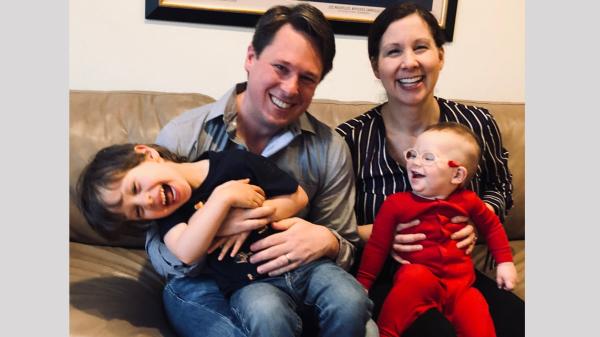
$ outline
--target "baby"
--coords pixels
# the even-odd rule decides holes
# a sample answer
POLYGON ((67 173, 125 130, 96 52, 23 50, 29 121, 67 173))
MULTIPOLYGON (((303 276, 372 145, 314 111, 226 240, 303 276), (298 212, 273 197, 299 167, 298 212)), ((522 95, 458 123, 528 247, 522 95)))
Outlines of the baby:
POLYGON ((477 170, 481 151, 477 138, 468 128, 456 123, 440 123, 429 127, 417 137, 414 147, 404 153, 412 191, 397 193, 389 196, 382 205, 374 221, 372 234, 366 245, 356 279, 369 291, 391 250, 396 224, 420 219, 419 225, 406 229, 402 233, 424 233, 427 237, 422 242, 423 250, 402 253, 401 257, 411 263, 400 266, 394 278, 394 285, 383 305, 378 321, 381 336, 401 336, 405 329, 421 314, 434 307, 445 315, 454 326, 458 336, 469 336, 478 337, 495 336, 495 330, 485 299, 472 285, 475 279, 473 262, 461 249, 456 248, 456 242, 450 239, 450 235, 466 225, 452 223, 450 219, 459 215, 469 217, 475 224, 479 233, 484 237, 497 264, 497 285, 509 291, 515 286, 517 275, 507 237, 498 217, 474 192, 463 188, 477 170))

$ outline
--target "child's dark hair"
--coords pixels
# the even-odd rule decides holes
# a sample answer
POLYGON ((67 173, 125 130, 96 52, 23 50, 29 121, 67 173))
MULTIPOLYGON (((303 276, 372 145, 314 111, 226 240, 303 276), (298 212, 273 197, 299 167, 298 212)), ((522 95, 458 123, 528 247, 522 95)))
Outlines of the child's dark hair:
MULTIPOLYGON (((98 151, 91 161, 84 167, 78 179, 76 186, 77 205, 92 228, 100 234, 107 238, 114 238, 126 231, 126 227, 136 227, 141 229, 146 222, 127 220, 124 215, 113 212, 101 197, 103 191, 110 189, 124 177, 128 171, 142 163, 146 158, 146 154, 134 150, 138 144, 127 143, 108 146, 98 151)), ((175 154, 162 146, 154 144, 145 144, 156 150, 163 159, 175 162, 186 162, 186 158, 175 154)))

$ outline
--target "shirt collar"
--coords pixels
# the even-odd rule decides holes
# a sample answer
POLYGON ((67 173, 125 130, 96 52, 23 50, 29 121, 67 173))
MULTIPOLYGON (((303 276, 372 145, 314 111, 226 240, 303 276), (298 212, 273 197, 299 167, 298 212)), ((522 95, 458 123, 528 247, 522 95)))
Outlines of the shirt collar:
POLYGON ((224 122, 226 119, 230 121, 237 115, 237 109, 236 100, 237 94, 245 90, 246 83, 238 83, 233 87, 228 90, 225 94, 214 103, 214 108, 210 112, 207 117, 209 121, 218 117, 223 117, 224 122))
MULTIPOLYGON (((237 119, 237 95, 246 90, 247 82, 241 82, 229 89, 220 99, 215 102, 215 108, 210 111, 207 119, 210 120, 222 116, 223 118, 223 122, 228 126, 237 119)), ((306 112, 300 116, 298 120, 291 124, 287 129, 295 133, 295 134, 300 132, 300 130, 310 132, 314 134, 316 132, 314 127, 307 116, 306 112)))
MULTIPOLYGON (((237 95, 246 90, 247 82, 238 83, 231 88, 218 100, 214 103, 214 107, 210 112, 207 118, 209 122, 219 117, 225 126, 230 139, 235 140, 237 124, 237 95)), ((294 138, 303 132, 307 132, 316 135, 316 131, 306 112, 305 112, 293 123, 286 128, 282 130, 272 138, 270 142, 279 143, 283 142, 288 143, 294 138)))

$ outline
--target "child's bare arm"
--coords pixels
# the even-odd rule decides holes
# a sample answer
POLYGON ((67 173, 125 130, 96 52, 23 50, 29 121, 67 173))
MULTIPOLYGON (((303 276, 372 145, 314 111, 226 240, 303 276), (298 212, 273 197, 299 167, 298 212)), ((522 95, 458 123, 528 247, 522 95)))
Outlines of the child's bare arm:
POLYGON ((286 195, 279 196, 265 200, 262 206, 270 206, 276 209, 271 218, 272 221, 277 221, 294 216, 308 204, 308 197, 306 193, 302 187, 299 184, 296 192, 286 195))
POLYGON ((204 205, 194 213, 187 223, 181 223, 175 226, 166 233, 164 240, 167 247, 173 254, 183 262, 187 264, 196 263, 207 254, 207 251, 219 228, 232 207, 256 207, 261 205, 264 199, 264 192, 258 186, 248 184, 248 179, 230 181, 218 186, 211 194, 209 198, 204 205))
MULTIPOLYGON (((270 221, 276 221, 293 216, 306 206, 308 202, 308 197, 302 187, 298 186, 296 192, 286 195, 278 196, 264 201, 263 206, 273 208, 274 212, 270 217, 270 221)), ((235 256, 248 235, 250 231, 246 231, 244 232, 221 237, 213 241, 208 250, 208 254, 220 247, 222 247, 218 258, 221 259, 229 252, 229 256, 235 256)))

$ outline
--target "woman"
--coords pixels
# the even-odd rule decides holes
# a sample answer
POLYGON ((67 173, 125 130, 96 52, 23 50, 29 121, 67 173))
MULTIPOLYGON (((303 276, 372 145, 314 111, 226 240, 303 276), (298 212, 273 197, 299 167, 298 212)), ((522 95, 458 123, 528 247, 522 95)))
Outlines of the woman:
MULTIPOLYGON (((362 115, 340 125, 337 130, 345 139, 351 150, 356 177, 357 191, 356 214, 359 225, 359 232, 364 241, 370 236, 373 220, 386 196, 410 189, 403 152, 413 146, 415 138, 428 126, 440 122, 458 122, 470 128, 482 141, 482 159, 469 188, 476 192, 501 219, 512 205, 512 194, 511 176, 507 164, 508 153, 502 146, 501 136, 495 121, 489 112, 484 109, 465 105, 435 97, 433 93, 440 72, 444 63, 444 48, 445 37, 434 16, 429 12, 411 4, 399 4, 385 9, 373 22, 368 39, 368 52, 374 74, 381 82, 386 91, 387 101, 362 115)), ((503 337, 524 335, 524 302, 512 293, 497 289, 493 281, 476 270, 477 280, 474 285, 487 299, 496 328, 497 335, 503 337)), ((437 310, 432 309, 415 321, 403 336, 455 336, 453 329, 447 320, 437 310)), ((377 314, 388 291, 397 265, 389 258, 386 269, 372 289, 371 295, 376 305, 373 314, 377 314)), ((396 235, 394 251, 408 251, 423 248, 417 243, 424 238, 423 234, 410 235, 396 235)), ((469 253, 476 238, 471 225, 452 236, 469 253)), ((414 221, 408 224, 399 224, 398 230, 418 224, 414 221)), ((395 255, 395 259, 401 263, 407 263, 395 255)), ((465 219, 452 219, 454 223, 465 219)))

